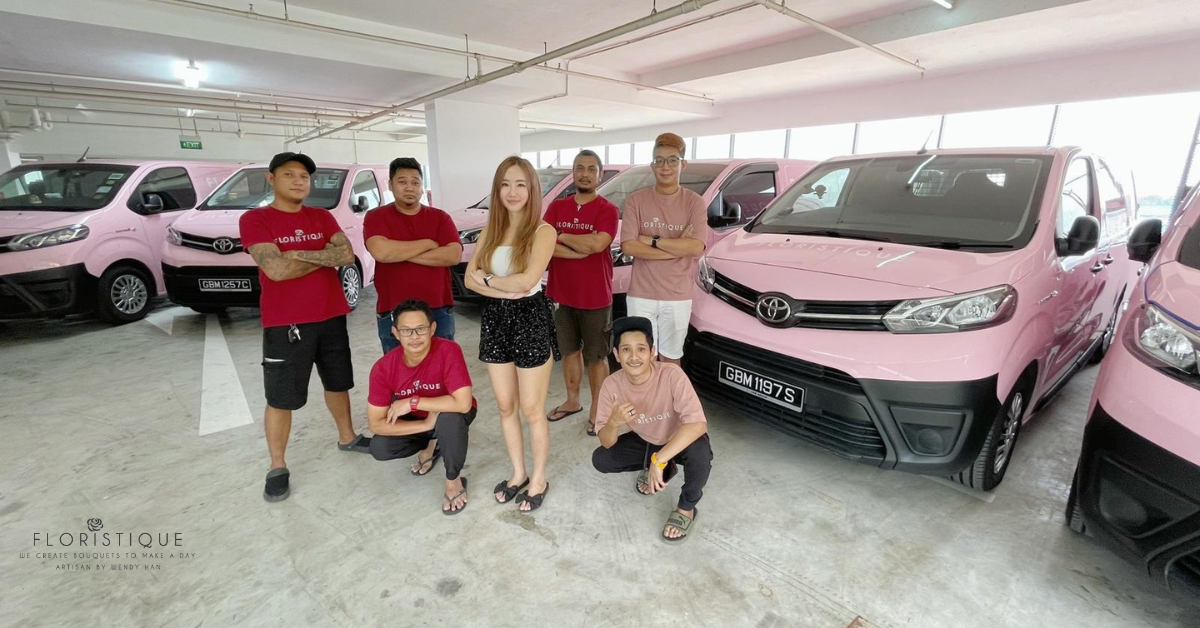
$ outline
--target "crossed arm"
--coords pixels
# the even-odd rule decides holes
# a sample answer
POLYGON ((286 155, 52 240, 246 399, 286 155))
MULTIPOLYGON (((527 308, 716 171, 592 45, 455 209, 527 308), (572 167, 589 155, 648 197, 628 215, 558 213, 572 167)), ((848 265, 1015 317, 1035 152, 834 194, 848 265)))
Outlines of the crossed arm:
POLYGON ((421 433, 434 429, 439 413, 444 412, 468 413, 472 405, 472 388, 467 385, 447 395, 428 398, 418 398, 417 409, 428 412, 427 417, 420 421, 397 420, 411 411, 410 399, 401 399, 386 407, 375 406, 368 403, 368 420, 370 431, 376 435, 391 436, 402 436, 421 433))
POLYGON ((392 240, 382 236, 373 236, 366 241, 366 248, 378 262, 390 263, 407 261, 427 266, 446 267, 459 263, 462 253, 462 245, 456 241, 440 247, 433 239, 423 239, 411 241, 392 240))
POLYGON ((351 245, 344 233, 337 233, 330 239, 330 243, 323 249, 318 251, 295 251, 281 252, 275 243, 261 243, 251 246, 248 251, 257 264, 271 280, 278 281, 293 279, 304 276, 322 267, 331 267, 335 268, 347 265, 354 261, 354 253, 351 245))
POLYGON ((538 228, 526 268, 523 272, 508 276, 492 278, 486 286, 483 280, 484 274, 479 267, 477 257, 481 249, 477 247, 468 266, 464 281, 466 288, 484 296, 505 299, 521 299, 539 282, 556 248, 554 230, 538 228))
POLYGON ((684 230, 679 238, 659 238, 657 248, 651 246, 652 236, 640 235, 635 239, 626 240, 621 243, 623 252, 637 259, 658 260, 676 259, 686 257, 697 257, 704 253, 705 242, 693 236, 694 231, 692 226, 688 225, 684 230))
POLYGON ((613 236, 605 232, 597 232, 589 234, 558 234, 553 256, 558 258, 571 259, 582 259, 594 254, 607 250, 612 242, 613 236))

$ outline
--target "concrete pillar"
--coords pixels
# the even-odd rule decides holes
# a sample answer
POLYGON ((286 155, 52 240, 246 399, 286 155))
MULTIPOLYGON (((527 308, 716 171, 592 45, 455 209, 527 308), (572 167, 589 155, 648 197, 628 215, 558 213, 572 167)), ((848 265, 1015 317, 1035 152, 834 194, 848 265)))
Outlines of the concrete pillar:
POLYGON ((514 107, 443 99, 426 104, 426 114, 429 166, 433 206, 449 211, 472 205, 488 193, 496 167, 505 157, 520 153, 520 142, 518 109, 514 107))
POLYGON ((5 172, 21 164, 21 160, 19 154, 16 150, 12 141, 0 142, 0 172, 5 172))

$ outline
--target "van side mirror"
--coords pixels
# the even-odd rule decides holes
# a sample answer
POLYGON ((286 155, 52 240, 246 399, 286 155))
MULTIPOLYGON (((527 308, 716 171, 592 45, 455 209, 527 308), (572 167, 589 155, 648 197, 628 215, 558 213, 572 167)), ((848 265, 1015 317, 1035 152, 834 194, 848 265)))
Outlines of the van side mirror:
POLYGON ((154 214, 161 213, 164 209, 164 204, 160 195, 155 193, 144 193, 141 205, 142 210, 148 214, 154 214))
POLYGON ((367 206, 367 197, 364 195, 359 195, 351 209, 355 212, 361 212, 366 210, 367 206))
POLYGON ((718 193, 711 205, 709 221, 710 228, 719 228, 739 224, 742 220, 742 209, 739 203, 727 200, 722 193, 718 193), (719 207, 719 213, 715 210, 719 207))
POLYGON ((1099 243, 1100 231, 1100 223, 1094 216, 1078 216, 1073 223, 1067 237, 1056 239, 1056 248, 1060 257, 1081 255, 1096 248, 1099 243))
POLYGON ((1132 232, 1127 247, 1130 259, 1138 262, 1145 263, 1151 259, 1161 244, 1162 230, 1162 221, 1158 219, 1148 219, 1139 223, 1132 232))

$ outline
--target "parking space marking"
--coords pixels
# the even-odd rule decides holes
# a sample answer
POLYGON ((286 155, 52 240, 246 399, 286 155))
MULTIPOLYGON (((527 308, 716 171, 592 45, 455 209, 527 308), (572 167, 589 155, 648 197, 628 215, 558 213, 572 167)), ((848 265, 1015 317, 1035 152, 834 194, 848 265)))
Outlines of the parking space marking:
POLYGON ((145 321, 157 327, 168 335, 173 335, 173 324, 176 316, 191 313, 185 308, 177 306, 151 312, 145 317, 145 321))
POLYGON ((254 423, 236 369, 217 316, 207 314, 202 377, 201 406, 199 428, 199 435, 206 435, 254 423))

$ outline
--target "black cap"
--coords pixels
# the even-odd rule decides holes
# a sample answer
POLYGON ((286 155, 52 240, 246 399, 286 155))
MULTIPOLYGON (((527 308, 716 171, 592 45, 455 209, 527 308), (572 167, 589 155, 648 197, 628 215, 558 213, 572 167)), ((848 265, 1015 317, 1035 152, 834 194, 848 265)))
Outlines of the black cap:
POLYGON ((644 333, 648 343, 652 347, 654 346, 653 329, 651 321, 647 317, 633 316, 627 316, 613 320, 612 329, 613 347, 619 346, 621 335, 626 332, 633 331, 640 331, 644 333))
POLYGON ((289 152, 283 152, 274 156, 270 162, 269 167, 269 172, 273 172, 279 167, 288 162, 294 161, 304 166, 310 175, 315 173, 316 167, 315 162, 309 157, 301 153, 289 152))

